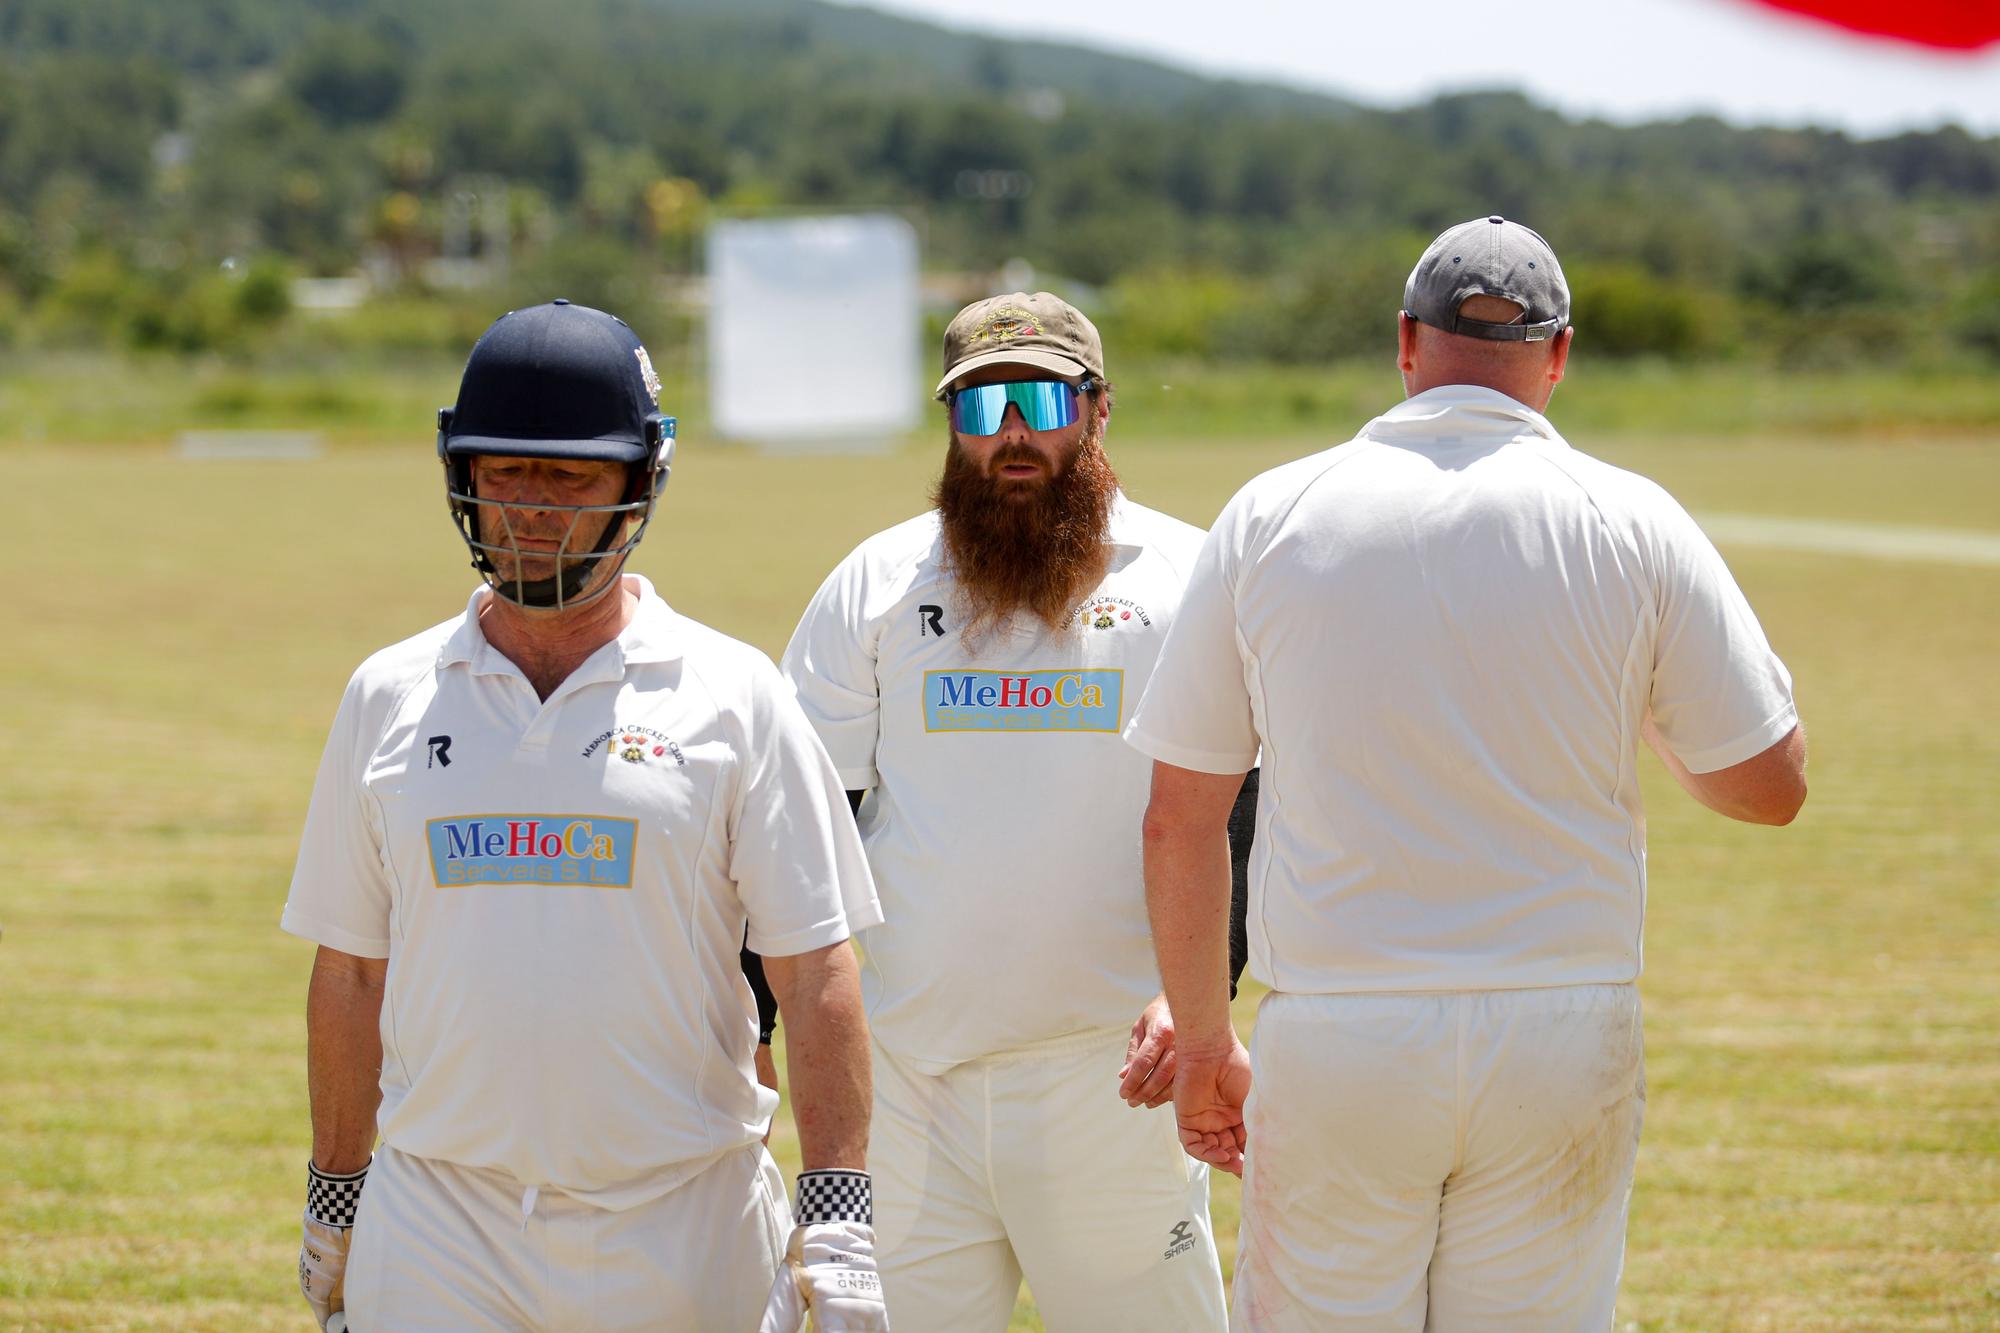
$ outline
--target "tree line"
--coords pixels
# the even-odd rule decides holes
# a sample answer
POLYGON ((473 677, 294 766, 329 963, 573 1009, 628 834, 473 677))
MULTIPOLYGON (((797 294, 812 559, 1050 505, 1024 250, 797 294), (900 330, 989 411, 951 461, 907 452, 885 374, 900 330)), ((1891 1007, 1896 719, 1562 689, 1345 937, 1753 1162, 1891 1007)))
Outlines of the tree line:
POLYGON ((1864 141, 1830 130, 1733 127, 1709 118, 1629 127, 1569 119, 1514 92, 1457 94, 1398 111, 1206 78, 1088 51, 982 39, 808 0, 432 0, 418 7, 373 0, 16 0, 0 11, 0 338, 23 344, 121 343, 183 350, 251 345, 285 319, 289 277, 369 271, 397 300, 431 300, 458 257, 513 296, 550 287, 629 308, 657 301, 661 278, 697 270, 701 232, 714 216, 775 208, 896 207, 918 220, 931 266, 988 270, 1017 257, 1081 290, 1134 350, 1312 363, 1375 347, 1420 245, 1449 223, 1495 211, 1538 226, 1566 259, 1580 323, 1601 352, 1683 359, 1758 357, 1794 365, 2000 357, 2000 141, 1949 128, 1864 141))

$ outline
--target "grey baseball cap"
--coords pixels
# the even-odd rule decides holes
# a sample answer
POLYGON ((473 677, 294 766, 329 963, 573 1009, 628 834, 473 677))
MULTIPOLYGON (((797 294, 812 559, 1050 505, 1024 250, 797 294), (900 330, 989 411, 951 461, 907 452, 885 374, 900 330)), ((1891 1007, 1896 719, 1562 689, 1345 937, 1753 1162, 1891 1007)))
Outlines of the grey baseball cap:
POLYGON ((1403 311, 1412 318, 1446 332, 1500 341, 1544 341, 1554 338, 1569 324, 1571 295, 1554 252, 1542 236, 1530 228, 1495 215, 1458 224, 1442 233, 1425 251, 1406 282, 1403 311), (1474 295, 1496 296, 1523 306, 1524 313, 1515 323, 1497 324, 1466 318, 1458 313, 1462 302, 1474 295))
POLYGON ((1048 292, 1013 292, 972 303, 958 313, 947 328, 943 342, 944 374, 934 393, 942 400, 948 387, 962 375, 991 364, 1018 364, 1046 371, 1062 377, 1104 378, 1104 361, 1100 335, 1092 322, 1077 309, 1048 292))

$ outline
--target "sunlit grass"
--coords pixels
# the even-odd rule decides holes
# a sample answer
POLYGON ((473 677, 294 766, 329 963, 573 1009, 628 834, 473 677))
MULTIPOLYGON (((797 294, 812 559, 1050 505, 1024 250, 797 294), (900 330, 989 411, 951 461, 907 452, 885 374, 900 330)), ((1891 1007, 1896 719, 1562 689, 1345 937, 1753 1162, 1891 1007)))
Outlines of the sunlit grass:
MULTIPOLYGON (((309 351, 282 345, 250 357, 117 357, 91 352, 14 354, 0 362, 0 444, 98 444, 163 443, 185 430, 310 429, 335 442, 421 441, 432 428, 435 410, 453 399, 463 353, 328 346, 309 351)), ((1575 438, 1651 436, 1682 442, 1784 438, 1815 447, 1830 441, 1909 442, 1991 437, 2000 429, 1994 366, 1976 361, 1917 373, 1877 365, 1782 373, 1750 363, 1683 365, 1595 360, 1585 339, 1559 392, 1557 415, 1575 438)), ((1390 324, 1379 356, 1326 365, 1218 364, 1112 357, 1107 368, 1117 390, 1117 434, 1125 439, 1210 441, 1343 439, 1401 393, 1390 324)), ((696 349, 656 339, 651 353, 665 381, 664 401, 691 440, 710 437, 705 375, 696 349)), ((915 434, 928 440, 942 433, 929 419, 915 434)), ((463 347, 477 334, 476 321, 463 329, 463 347)))
MULTIPOLYGON (((444 514, 428 438, 419 429, 403 447, 339 451, 318 463, 175 463, 163 449, 14 447, 2 453, 15 503, 3 528, 13 612, 0 663, 0 811, 0 1329, 305 1329, 293 1271, 306 1139, 302 1004, 310 947, 275 928, 313 767, 343 681, 367 651, 456 613, 471 578, 444 514)), ((1777 831, 1726 825, 1654 781, 1647 1001, 1651 1090, 1619 1320, 1646 1329, 1974 1329, 2000 1322, 2000 995, 1992 981, 2000 924, 2000 740, 1990 722, 2000 571, 1727 550, 1796 680, 1813 741, 1813 796, 1797 826, 1777 831)), ((917 510, 934 461, 928 448, 863 459, 776 460, 690 441, 638 564, 679 608, 775 653, 823 572, 860 537, 917 510)), ((1690 443, 1656 429, 1600 450, 1651 472, 1699 508, 1809 514, 2000 531, 2000 443, 1690 443)), ((1168 442, 1121 429, 1113 451, 1135 497, 1203 523, 1248 475, 1306 447, 1239 434, 1168 442)), ((1237 1190, 1216 1188, 1217 1236, 1233 1256, 1237 1190)), ((413 375, 409 404, 439 396, 413 375)))

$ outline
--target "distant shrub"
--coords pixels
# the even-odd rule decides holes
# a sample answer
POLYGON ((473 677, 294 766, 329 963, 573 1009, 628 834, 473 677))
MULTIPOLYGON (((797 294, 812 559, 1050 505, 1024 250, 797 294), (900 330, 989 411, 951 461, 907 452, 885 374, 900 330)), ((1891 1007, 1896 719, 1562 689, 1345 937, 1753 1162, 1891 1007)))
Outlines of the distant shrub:
POLYGON ((1231 354, 1230 337, 1246 305, 1258 300, 1262 293, 1238 275, 1206 270, 1191 271, 1156 268, 1124 274, 1105 293, 1106 309, 1100 323, 1106 340, 1122 355, 1158 354, 1172 356, 1212 357, 1231 354))
POLYGON ((135 299, 134 280, 116 255, 104 250, 91 250, 78 255, 68 264, 37 307, 38 320, 47 339, 58 344, 91 344, 104 342, 117 330, 135 299))
POLYGON ((23 315, 22 304, 14 292, 5 283, 0 283, 0 350, 16 346, 22 333, 23 315))
MULTIPOLYGON (((614 314, 633 327, 644 340, 662 322, 658 299, 647 274, 640 266, 631 247, 611 237, 599 235, 568 235, 514 270, 507 286, 507 300, 514 307, 543 303, 560 297, 614 314)), ((498 317, 508 306, 493 309, 491 317, 498 317)))
POLYGON ((1668 282, 1637 265, 1576 263, 1567 267, 1572 299, 1572 320, 1590 353, 1617 357, 1658 356, 1676 360, 1689 358, 1715 347, 1721 340, 1718 324, 1723 308, 1723 299, 1668 282))
POLYGON ((1237 356, 1296 364, 1323 364, 1341 359, 1394 357, 1397 315, 1409 269, 1424 243, 1409 234, 1384 233, 1327 237, 1313 255, 1274 274, 1265 285, 1260 301, 1241 310, 1231 340, 1237 356))
POLYGON ((1903 286, 1891 256, 1878 241, 1852 232, 1801 231, 1773 252, 1751 258, 1741 278, 1741 288, 1747 296, 1791 312, 1811 313, 1885 302, 1901 295, 1903 286))
POLYGON ((1991 271, 1967 286, 1955 302, 1948 323, 1948 330, 1953 337, 1968 347, 2000 363, 2000 271, 1991 271))
POLYGON ((238 279, 233 301, 235 313, 245 322, 255 325, 269 325, 282 319, 290 312, 292 305, 290 291, 291 274, 288 265, 275 256, 262 256, 251 263, 238 279))
POLYGON ((385 118, 401 103, 407 87, 409 58, 384 34, 356 24, 324 24, 291 57, 283 78, 295 94, 323 120, 332 125, 371 123, 385 118))

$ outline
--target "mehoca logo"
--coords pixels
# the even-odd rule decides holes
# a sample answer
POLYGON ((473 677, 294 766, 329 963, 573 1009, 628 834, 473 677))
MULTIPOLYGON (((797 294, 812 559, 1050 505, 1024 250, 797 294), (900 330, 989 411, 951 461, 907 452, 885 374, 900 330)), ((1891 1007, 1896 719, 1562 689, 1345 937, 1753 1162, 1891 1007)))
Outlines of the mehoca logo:
POLYGON ((1122 718, 1122 670, 1082 668, 1006 672, 969 668, 926 672, 924 702, 926 732, 983 731, 1118 731, 1122 718))

